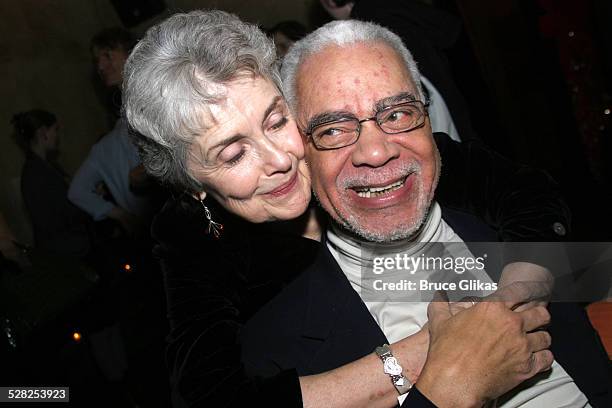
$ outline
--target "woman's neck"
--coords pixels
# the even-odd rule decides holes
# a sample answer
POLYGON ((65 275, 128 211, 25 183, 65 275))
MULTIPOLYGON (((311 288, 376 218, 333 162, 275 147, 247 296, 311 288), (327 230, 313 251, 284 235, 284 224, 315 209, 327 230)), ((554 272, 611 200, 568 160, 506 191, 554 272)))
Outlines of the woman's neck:
POLYGON ((45 161, 47 161, 47 150, 43 145, 39 144, 31 144, 30 147, 30 151, 40 158, 45 161))

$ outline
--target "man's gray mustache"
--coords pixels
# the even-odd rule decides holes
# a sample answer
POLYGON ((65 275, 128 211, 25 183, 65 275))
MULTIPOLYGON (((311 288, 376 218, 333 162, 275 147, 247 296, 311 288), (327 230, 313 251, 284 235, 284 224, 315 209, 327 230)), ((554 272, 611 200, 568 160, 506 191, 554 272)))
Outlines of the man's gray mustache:
POLYGON ((392 168, 386 168, 372 169, 372 170, 362 174, 345 178, 339 182, 340 187, 346 189, 357 187, 362 187, 389 182, 390 183, 406 177, 414 173, 421 173, 421 165, 415 162, 392 168))

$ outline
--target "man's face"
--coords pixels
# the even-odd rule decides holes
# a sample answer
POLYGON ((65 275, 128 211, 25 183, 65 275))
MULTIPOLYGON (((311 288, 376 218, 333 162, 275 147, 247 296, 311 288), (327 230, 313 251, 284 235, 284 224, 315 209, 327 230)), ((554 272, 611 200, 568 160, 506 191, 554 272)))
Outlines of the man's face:
MULTIPOLYGON (((318 150, 309 138, 306 145, 306 156, 311 168, 313 189, 323 207, 337 222, 366 239, 379 242, 408 238, 416 233, 426 217, 436 186, 440 168, 438 153, 434 143, 428 117, 423 126, 409 132, 387 135, 372 121, 363 122, 359 139, 355 144, 335 150, 318 150)), ((360 43, 343 47, 331 46, 307 58, 300 67, 297 76, 298 120, 303 130, 322 120, 352 117, 362 119, 371 117, 384 107, 418 98, 415 85, 401 58, 389 46, 378 43, 360 43)))
POLYGON ((93 49, 94 62, 95 62, 97 71, 101 78, 105 86, 109 87, 114 86, 120 86, 122 82, 123 72, 124 65, 128 57, 128 53, 121 47, 112 49, 110 48, 96 48, 93 49))

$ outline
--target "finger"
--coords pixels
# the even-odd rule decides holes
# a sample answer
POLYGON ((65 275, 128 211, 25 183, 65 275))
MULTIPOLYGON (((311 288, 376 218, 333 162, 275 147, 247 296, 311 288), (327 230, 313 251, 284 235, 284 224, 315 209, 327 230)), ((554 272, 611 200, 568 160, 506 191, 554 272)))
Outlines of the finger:
POLYGON ((466 302, 460 301, 458 302, 450 303, 449 306, 451 313, 453 316, 462 311, 468 309, 472 307, 472 303, 470 302, 466 302))
POLYGON ((521 304, 521 305, 514 308, 513 310, 516 312, 520 312, 536 307, 540 306, 543 307, 547 307, 548 303, 548 302, 540 300, 538 301, 533 301, 526 303, 521 304))
POLYGON ((549 348, 551 344, 551 337, 549 333, 545 331, 538 331, 527 334, 527 338, 529 345, 529 347, 532 352, 536 352, 544 350, 549 348))
POLYGON ((501 288, 491 295, 486 298, 486 300, 503 302, 510 309, 514 309, 522 304, 535 300, 545 299, 549 294, 549 286, 542 282, 535 282, 519 281, 501 288))
POLYGON ((535 307, 518 313, 522 320, 523 325, 523 329, 526 333, 549 324, 550 322, 550 315, 546 308, 542 307, 535 307))
POLYGON ((533 375, 550 369, 554 359, 553 353, 549 350, 543 350, 537 352, 533 354, 533 367, 531 373, 533 375))
POLYGON ((463 310, 470 308, 474 306, 481 301, 481 297, 472 296, 468 296, 463 298, 457 302, 450 303, 451 314, 454 315, 458 313, 463 310))
POLYGON ((430 326, 434 327, 441 322, 445 321, 452 316, 449 305, 448 298, 445 292, 441 291, 435 291, 433 300, 429 304, 427 313, 430 326))

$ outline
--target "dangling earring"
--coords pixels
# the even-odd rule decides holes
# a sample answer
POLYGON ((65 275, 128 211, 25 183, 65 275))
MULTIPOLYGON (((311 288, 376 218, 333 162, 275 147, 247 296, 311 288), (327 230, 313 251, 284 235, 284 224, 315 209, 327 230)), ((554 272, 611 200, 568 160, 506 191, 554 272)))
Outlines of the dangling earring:
POLYGON ((206 219, 207 219, 208 223, 207 233, 213 235, 215 239, 219 239, 223 230, 223 225, 212 220, 212 217, 210 211, 206 205, 204 204, 203 199, 199 199, 200 202, 204 210, 206 219))

